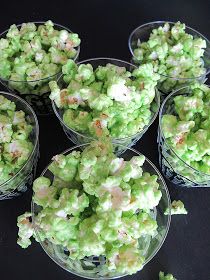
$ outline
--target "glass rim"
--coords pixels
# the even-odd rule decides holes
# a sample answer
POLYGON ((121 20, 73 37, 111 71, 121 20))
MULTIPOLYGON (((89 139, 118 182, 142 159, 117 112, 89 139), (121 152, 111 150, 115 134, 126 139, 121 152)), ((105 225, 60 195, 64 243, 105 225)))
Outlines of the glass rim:
MULTIPOLYGON (((149 263, 155 256, 158 253, 162 246, 165 241, 169 231, 171 220, 171 201, 169 191, 166 183, 163 177, 157 167, 145 156, 145 162, 146 162, 153 168, 162 184, 162 187, 166 194, 168 209, 169 209, 169 213, 167 215, 167 221, 164 235, 163 236, 157 247, 151 255, 147 259, 144 264, 143 269, 145 265, 149 263)), ((47 251, 43 245, 43 241, 39 242, 39 243, 44 251, 52 261, 66 271, 80 277, 84 277, 83 275, 76 272, 76 273, 69 270, 64 266, 60 263, 51 255, 47 251)), ((35 223, 35 215, 34 206, 37 204, 33 202, 33 197, 31 201, 31 206, 32 222, 35 233, 38 237, 40 241, 39 232, 35 223)), ((61 154, 65 154, 82 147, 87 146, 91 144, 91 142, 89 143, 82 144, 74 146, 73 146, 67 149, 60 153, 61 154)), ((138 155, 143 155, 143 154, 135 149, 131 148, 127 148, 126 146, 119 144, 116 145, 126 148, 126 151, 129 150, 137 154, 138 155)), ((44 175, 48 169, 49 165, 51 164, 53 160, 51 159, 50 163, 45 167, 40 176, 44 176, 44 175)), ((105 279, 114 279, 126 276, 129 274, 124 274, 119 276, 111 277, 106 277, 105 279)), ((86 279, 103 279, 105 278, 88 277, 87 275, 86 279)))
MULTIPOLYGON (((157 87, 155 87, 155 97, 153 101, 155 102, 158 107, 152 118, 151 118, 149 123, 140 131, 133 135, 122 138, 111 138, 113 141, 128 140, 132 138, 137 137, 139 134, 140 133, 143 135, 156 119, 160 109, 160 93, 157 87), (156 101, 155 99, 157 99, 157 103, 156 101)), ((71 128, 65 124, 62 118, 59 113, 59 109, 60 110, 56 105, 54 101, 51 101, 53 109, 54 112, 57 117, 63 126, 65 126, 65 128, 71 131, 81 137, 87 138, 91 140, 97 140, 97 138, 95 138, 92 136, 86 135, 79 132, 71 128)), ((86 59, 77 63, 77 65, 79 65, 83 63, 87 63, 88 61, 105 60, 111 60, 127 64, 128 65, 134 67, 134 69, 137 69, 138 67, 129 62, 118 59, 112 58, 102 57, 98 57, 100 58, 96 58, 86 59)), ((62 75, 61 75, 58 80, 62 77, 64 76, 62 75)))
MULTIPOLYGON (((33 149, 30 154, 28 158, 24 164, 15 174, 15 175, 10 178, 1 184, 0 185, 0 190, 1 192, 1 187, 9 183, 17 177, 24 169, 27 165, 28 163, 34 155, 38 146, 39 140, 39 125, 37 117, 34 111, 30 105, 23 99, 19 96, 15 94, 2 91, 0 91, 0 95, 2 95, 6 97, 7 99, 7 96, 11 96, 15 98, 20 102, 26 106, 32 114, 35 122, 36 134, 35 139, 35 143, 33 147, 33 149)), ((13 102, 16 104, 13 100, 12 102, 13 102)), ((25 111, 24 112, 25 114, 25 111)))
MULTIPOLYGON (((41 81, 49 79, 54 77, 60 74, 60 75, 62 74, 62 70, 61 70, 56 73, 47 77, 35 80, 28 81, 24 80, 14 80, 2 78, 0 76, 0 80, 4 81, 5 82, 9 82, 26 83, 32 83, 41 81)), ((54 26, 56 27, 56 26, 68 31, 70 33, 75 33, 69 29, 70 28, 64 26, 60 24, 54 23, 53 21, 54 26)), ((79 55, 80 51, 80 45, 75 48, 77 51, 76 55, 72 60, 76 61, 79 55)), ((40 24, 44 24, 48 21, 30 21, 25 23, 32 23, 42 25, 40 24)), ((5 35, 9 30, 9 28, 1 33, 0 34, 0 39, 5 37, 2 36, 5 35)), ((18 28, 22 26, 23 23, 19 24, 16 24, 16 25, 18 28)))
MULTIPOLYGON (((128 47, 132 57, 135 57, 133 49, 131 45, 133 35, 134 35, 136 31, 144 27, 154 24, 163 24, 168 23, 175 26, 176 22, 170 21, 153 21, 141 25, 135 28, 130 34, 128 40, 128 47)), ((208 67, 205 73, 199 76, 189 78, 175 77, 170 76, 162 74, 161 74, 157 72, 160 76, 168 78, 175 80, 179 80, 183 81, 194 80, 203 78, 210 73, 210 67, 208 67)), ((210 41, 202 34, 198 31, 191 27, 185 24, 185 28, 190 30, 198 34, 199 36, 200 37, 205 40, 208 45, 210 45, 210 41)), ((207 53, 207 49, 205 49, 203 54, 207 53)))
MULTIPOLYGON (((162 118, 164 114, 163 115, 163 110, 165 107, 166 102, 174 95, 181 90, 185 89, 189 89, 191 87, 189 86, 185 86, 183 87, 178 89, 170 93, 164 100, 161 106, 159 113, 159 129, 160 135, 163 139, 166 145, 179 160, 183 163, 189 168, 201 174, 202 175, 206 176, 210 178, 210 174, 207 174, 203 172, 196 169, 188 164, 179 156, 177 154, 174 150, 167 142, 167 140, 164 135, 162 128, 162 118)), ((180 93, 180 95, 183 95, 185 93, 180 93)), ((210 86, 206 85, 209 87, 210 89, 210 86)))

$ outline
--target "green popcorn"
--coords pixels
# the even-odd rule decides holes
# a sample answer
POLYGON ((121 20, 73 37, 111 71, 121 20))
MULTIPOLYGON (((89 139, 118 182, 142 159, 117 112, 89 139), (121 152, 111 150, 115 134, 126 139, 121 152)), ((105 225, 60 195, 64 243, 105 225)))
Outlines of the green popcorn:
POLYGON ((20 38, 20 34, 18 29, 16 25, 14 24, 12 25, 11 25, 7 34, 6 35, 7 38, 16 38, 14 37, 20 38))
POLYGON ((113 102, 110 97, 104 94, 100 94, 100 95, 93 99, 89 100, 89 105, 91 109, 95 110, 100 112, 101 111, 113 105, 113 102))
POLYGON ((144 156, 135 156, 129 161, 131 162, 125 162, 123 159, 119 158, 113 159, 110 166, 110 170, 112 175, 119 176, 123 181, 128 182, 131 180, 129 179, 136 179, 141 177, 143 172, 141 166, 143 165, 145 158, 144 156))
POLYGON ((117 157, 113 159, 110 164, 110 169, 109 167, 110 171, 110 174, 113 175, 120 171, 121 167, 122 169, 125 163, 123 158, 117 158, 117 157))
MULTIPOLYGON (((171 212, 170 210, 171 215, 183 214, 187 214, 188 213, 182 201, 179 200, 177 201, 174 200, 171 205, 171 212)), ((170 214, 169 213, 169 209, 166 209, 164 213, 166 215, 170 214)))
POLYGON ((143 213, 138 214, 137 216, 138 222, 140 226, 140 231, 139 233, 144 236, 145 235, 155 236, 157 234, 157 230, 158 226, 156 221, 152 218, 150 214, 142 212, 143 213))
POLYGON ((152 64, 153 63, 146 63, 148 64, 144 64, 140 66, 136 69, 133 71, 132 75, 135 77, 140 79, 145 78, 146 80, 151 78, 154 81, 158 81, 160 77, 159 76, 157 73, 154 73, 154 68, 152 64))
POLYGON ((74 47, 78 47, 80 45, 81 41, 78 35, 79 34, 71 33, 70 32, 69 37, 70 41, 72 42, 74 47))
POLYGON ((113 78, 110 84, 107 89, 107 95, 112 99, 119 102, 127 102, 131 101, 131 97, 129 89, 125 84, 126 82, 126 80, 122 78, 113 78))
POLYGON ((14 112, 13 123, 13 125, 22 126, 24 124, 26 124, 25 117, 25 112, 21 110, 19 111, 14 112))
POLYGON ((66 63, 69 58, 75 58, 77 54, 77 48, 80 44, 80 40, 77 34, 68 32, 67 30, 56 30, 52 22, 50 20, 43 25, 36 26, 34 23, 23 23, 19 29, 16 25, 12 25, 6 35, 6 40, 4 37, 0 41, 0 53, 1 57, 0 78, 9 80, 9 87, 23 94, 27 93, 42 94, 49 90, 48 84, 49 82, 48 78, 55 76, 61 71, 62 66, 66 63))
POLYGON ((50 58, 44 50, 40 50, 36 52, 35 57, 35 62, 40 63, 44 61, 44 62, 48 62, 48 63, 50 62, 50 58))
POLYGON ((26 248, 30 245, 31 245, 31 241, 30 239, 33 235, 34 234, 34 230, 31 221, 30 223, 31 213, 27 212, 22 215, 19 216, 17 220, 17 225, 19 229, 18 233, 18 237, 17 244, 21 246, 21 247, 25 249, 26 248))
POLYGON ((51 186, 51 183, 49 179, 44 177, 40 177, 36 179, 33 184, 33 190, 34 192, 33 201, 37 204, 45 208, 46 207, 47 207, 51 204, 52 204, 55 198, 57 191, 55 187, 51 186))
MULTIPOLYGON (((80 152, 73 151, 66 155, 56 155, 52 164, 48 167, 52 174, 52 183, 47 177, 40 177, 35 180, 33 186, 33 201, 40 206, 34 220, 36 224, 37 232, 39 237, 38 242, 46 240, 62 250, 64 248, 69 254, 69 261, 73 260, 78 261, 88 261, 86 257, 99 257, 104 256, 107 263, 101 266, 108 273, 132 274, 143 268, 145 260, 142 255, 139 243, 141 239, 153 238, 157 231, 157 223, 153 215, 149 210, 156 206, 160 197, 158 187, 157 178, 147 173, 143 173, 142 168, 145 160, 145 156, 135 156, 129 161, 116 157, 113 152, 113 148, 109 140, 106 143, 94 141, 80 152), (120 171, 126 166, 129 174, 124 173, 120 174, 120 171), (142 193, 139 193, 139 198, 137 191, 142 188, 142 193)), ((25 227, 22 232, 23 240, 17 242, 26 248, 30 243, 25 227)))
POLYGON ((67 88, 60 90, 56 83, 50 83, 51 93, 50 97, 56 104, 58 108, 64 109, 63 119, 66 125, 70 128, 87 135, 95 137, 110 136, 116 138, 123 138, 134 135, 142 131, 145 126, 148 125, 152 117, 151 106, 155 97, 155 87, 159 78, 158 74, 154 72, 154 68, 152 64, 143 65, 131 72, 127 71, 125 67, 120 67, 110 64, 104 66, 100 66, 93 70, 92 64, 81 64, 78 66, 72 60, 68 60, 62 69, 64 81, 67 83, 67 88), (87 118, 82 123, 77 119, 81 111, 86 113, 87 118), (73 109, 70 111, 67 109, 73 109))
POLYGON ((11 120, 10 118, 4 115, 0 115, 0 133, 1 131, 0 138, 0 143, 5 143, 10 142, 12 137, 13 131, 12 127, 11 120))
MULTIPOLYGON (((26 62, 25 58, 18 58, 20 59, 15 59, 14 64, 13 71, 15 72, 11 75, 17 74, 15 75, 19 75, 19 78, 15 80, 21 82, 21 79, 25 78, 26 74, 27 71, 27 75, 30 75, 31 72, 32 75, 32 71, 30 72, 31 67, 32 68, 34 69, 36 66, 36 64, 32 62, 31 63, 27 62, 26 62)), ((32 77, 33 79, 33 76, 32 77)))
MULTIPOLYGON (((3 111, 8 111, 6 110, 11 111, 15 111, 16 107, 15 103, 6 98, 2 95, 0 95, 0 110, 3 111)), ((9 115, 9 112, 8 113, 9 115)))
POLYGON ((75 62, 74 61, 69 59, 66 64, 62 66, 62 71, 64 76, 63 78, 66 83, 68 83, 73 79, 74 79, 77 72, 78 68, 75 62))
POLYGON ((77 227, 78 219, 73 218, 68 219, 55 215, 55 211, 53 211, 49 209, 46 214, 42 219, 40 225, 41 228, 45 228, 46 238, 48 239, 55 244, 63 244, 63 246, 67 246, 69 241, 69 239, 76 239, 78 234, 78 229, 77 227), (72 220, 73 219, 73 223, 71 222, 72 220))
POLYGON ((1 95, 0 98, 0 168, 1 172, 0 179, 1 184, 3 183, 15 175, 21 168, 25 163, 29 157, 33 149, 33 145, 30 139, 30 134, 32 130, 32 126, 26 121, 26 117, 27 117, 23 111, 17 111, 15 103, 1 95))
POLYGON ((23 39, 25 40, 29 40, 33 39, 36 34, 36 25, 33 23, 24 23, 21 25, 20 32, 20 33, 23 39))
POLYGON ((122 76, 123 78, 127 78, 131 76, 131 73, 127 71, 125 67, 120 67, 116 65, 114 65, 110 63, 109 63, 105 66, 99 66, 95 71, 97 79, 101 81, 101 80, 103 81, 108 80, 110 77, 112 80, 113 76, 122 76))
POLYGON ((116 177, 114 181, 112 177, 108 177, 105 182, 103 182, 99 188, 96 192, 97 192, 96 197, 98 194, 99 198, 99 205, 96 209, 97 214, 98 213, 102 213, 106 211, 110 211, 114 209, 119 210, 126 209, 126 208, 130 202, 131 198, 131 192, 128 188, 128 190, 123 190, 122 185, 119 185, 118 181, 120 180, 116 177))
POLYGON ((185 26, 184 22, 183 24, 179 22, 177 22, 171 29, 171 33, 174 38, 174 39, 178 41, 180 38, 181 37, 185 34, 185 26))
POLYGON ((177 117, 173 115, 163 115, 162 120, 162 130, 163 128, 165 138, 168 138, 173 136, 174 134, 175 136, 175 131, 177 123, 177 117))
MULTIPOLYGON (((209 104, 209 98, 210 90, 206 85, 195 84, 191 86, 189 94, 186 96, 181 95, 174 98, 175 112, 178 116, 165 114, 162 119, 162 130, 168 144, 183 161, 197 170, 207 174, 209 174, 208 161, 207 159, 210 152, 209 116, 208 112, 209 104)), ((179 174, 183 175, 192 180, 198 180, 199 183, 201 179, 198 174, 192 174, 187 171, 188 167, 180 164, 180 160, 176 165, 176 169, 179 174)))
POLYGON ((107 71, 108 73, 109 69, 108 67, 100 66, 96 69, 95 74, 96 74, 96 78, 100 81, 102 81, 106 80, 107 76, 107 71))
POLYGON ((125 273, 132 274, 142 269, 143 267, 144 261, 144 257, 140 255, 138 248, 133 247, 135 246, 129 245, 124 245, 118 249, 120 250, 113 249, 110 253, 107 254, 108 264, 108 269, 112 270, 116 270, 118 272, 123 274, 125 273))
POLYGON ((203 102, 201 98, 195 97, 193 96, 191 97, 179 96, 174 97, 175 109, 181 120, 189 120, 193 119, 194 115, 197 113, 201 113, 203 109, 203 102))
POLYGON ((92 228, 95 223, 96 220, 97 222, 97 218, 94 214, 89 218, 85 219, 80 223, 79 228, 79 240, 80 254, 80 258, 82 258, 85 256, 96 256, 103 255, 105 251, 105 242, 102 241, 98 235, 97 233, 96 235, 92 229, 92 228))
POLYGON ((91 134, 92 135, 99 138, 106 135, 109 135, 109 132, 107 128, 108 124, 107 117, 106 115, 102 115, 98 118, 94 118, 91 123, 90 122, 88 127, 91 134))
POLYGON ((34 87, 37 85, 39 85, 39 81, 36 80, 40 80, 42 78, 43 74, 42 70, 37 67, 33 67, 35 68, 28 69, 26 72, 26 77, 27 75, 26 79, 30 84, 33 88, 34 87))
MULTIPOLYGON (((147 213, 142 212, 137 215, 135 215, 135 214, 130 217, 123 217, 122 219, 123 225, 122 223, 122 228, 120 229, 121 233, 123 233, 123 232, 127 234, 126 238, 128 235, 132 237, 132 239, 137 239, 141 237, 142 236, 149 235, 154 237, 157 232, 157 228, 158 226, 156 221, 147 213)), ((123 235, 121 234, 121 239, 123 235)))
POLYGON ((164 115, 162 119, 162 128, 164 132, 164 136, 167 138, 170 138, 170 141, 174 145, 179 145, 185 144, 184 142, 187 136, 187 135, 195 125, 195 122, 193 121, 178 121, 177 117, 173 115, 164 115), (172 138, 170 137, 174 136, 174 138, 172 138))
POLYGON ((88 131, 88 126, 90 121, 91 121, 92 118, 89 112, 83 111, 75 112, 75 110, 69 109, 67 110, 66 110, 63 116, 63 120, 66 125, 77 131, 83 131, 81 132, 88 131))
POLYGON ((27 140, 29 138, 30 134, 32 131, 32 126, 27 124, 28 123, 22 123, 19 125, 17 125, 17 129, 15 133, 14 131, 12 138, 13 136, 13 139, 22 140, 27 140))
POLYGON ((55 74, 59 73, 60 69, 59 68, 56 64, 52 63, 48 63, 48 57, 46 57, 42 60, 44 60, 42 64, 41 63, 39 67, 42 69, 43 73, 43 76, 47 77, 46 78, 50 76, 54 76, 55 74))
POLYGON ((11 65, 9 61, 5 59, 3 60, 2 58, 0 61, 0 74, 1 78, 6 79, 8 79, 10 77, 11 73, 11 65))
POLYGON ((89 200, 87 195, 84 192, 83 194, 79 196, 79 191, 77 190, 73 190, 69 191, 67 188, 63 188, 65 189, 62 189, 59 199, 59 202, 58 211, 62 211, 63 213, 63 215, 72 215, 76 216, 83 212, 85 208, 87 208, 89 204, 89 200))
POLYGON ((118 228, 122 223, 122 209, 120 210, 115 209, 114 211, 110 211, 106 212, 97 213, 98 215, 98 221, 93 229, 95 233, 97 233, 101 231, 103 231, 103 227, 107 227, 114 228, 118 229, 118 228))
POLYGON ((160 272, 159 275, 159 280, 176 280, 176 278, 171 274, 166 274, 165 276, 164 272, 160 272))
POLYGON ((3 145, 4 153, 4 159, 8 162, 15 162, 15 163, 18 167, 23 165, 29 157, 30 153, 31 154, 33 147, 32 143, 27 140, 17 140, 15 139, 10 142, 11 143, 6 143, 3 145))
POLYGON ((14 167, 11 164, 5 163, 2 161, 2 157, 1 155, 0 168, 0 175, 1 173, 0 180, 0 184, 2 184, 8 180, 14 175, 15 175, 16 171, 14 167))
POLYGON ((91 64, 80 64, 77 70, 77 74, 75 76, 75 80, 81 82, 85 82, 83 83, 88 84, 94 81, 95 79, 93 73, 93 68, 91 64))
POLYGON ((85 191, 91 195, 96 193, 96 187, 97 185, 98 187, 102 180, 107 178, 109 174, 109 164, 113 156, 110 150, 110 145, 108 144, 105 145, 99 142, 94 142, 82 152, 80 165, 78 169, 79 173, 79 178, 84 181, 83 184, 85 191))
POLYGON ((51 172, 63 180, 63 181, 70 182, 75 178, 80 160, 80 152, 77 152, 75 151, 70 154, 66 156, 62 155, 57 155, 54 157, 53 158, 53 162, 50 164, 49 169, 51 172))
POLYGON ((54 81, 50 81, 49 84, 49 86, 51 90, 51 99, 53 99, 58 107, 62 106, 61 105, 62 99, 60 95, 60 90, 56 82, 54 81))
POLYGON ((79 186, 77 186, 76 182, 71 182, 71 185, 70 183, 63 180, 58 177, 55 177, 52 183, 52 186, 56 188, 56 190, 57 188, 59 193, 61 189, 66 188, 79 188, 79 186))
POLYGON ((0 41, 0 50, 2 50, 8 48, 9 44, 9 41, 7 39, 1 38, 0 41))
POLYGON ((58 49, 54 48, 56 47, 52 47, 49 49, 51 62, 59 65, 63 65, 67 62, 68 58, 63 52, 58 49))
POLYGON ((181 79, 197 78, 205 74, 206 70, 203 62, 204 52, 206 48, 206 41, 203 39, 198 37, 194 37, 186 32, 186 25, 178 22, 171 26, 166 22, 163 26, 153 29, 147 41, 143 42, 139 42, 133 52, 134 56, 133 58, 136 63, 141 65, 145 63, 150 63, 154 66, 155 72, 161 75, 158 85, 160 89, 165 93, 167 93, 181 86, 181 85, 187 81, 181 79))
POLYGON ((161 198, 161 192, 158 188, 157 176, 155 175, 151 175, 148 173, 143 173, 142 177, 138 179, 134 180, 134 183, 132 187, 132 194, 131 192, 132 198, 133 203, 132 201, 131 207, 136 207, 140 209, 152 209, 156 206, 157 206, 161 198))

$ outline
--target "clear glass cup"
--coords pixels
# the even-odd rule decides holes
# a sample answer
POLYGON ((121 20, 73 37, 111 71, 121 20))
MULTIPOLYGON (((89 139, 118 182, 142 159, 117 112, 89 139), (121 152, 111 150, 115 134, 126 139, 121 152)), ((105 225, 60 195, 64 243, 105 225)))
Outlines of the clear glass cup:
POLYGON ((174 97, 180 95, 188 95, 191 91, 190 87, 188 86, 177 90, 173 92, 169 95, 167 97, 164 101, 160 110, 159 117, 158 140, 159 162, 163 175, 174 184, 181 187, 210 187, 210 175, 204 173, 197 170, 189 165, 180 158, 172 148, 168 145, 167 140, 164 135, 162 128, 162 119, 163 115, 167 114, 178 115, 175 111, 174 101, 174 97))
POLYGON ((39 127, 37 118, 33 110, 29 104, 24 100, 18 96, 13 94, 4 92, 0 92, 0 95, 2 95, 16 104, 16 109, 21 110, 25 112, 27 121, 34 127, 30 135, 30 139, 33 144, 33 149, 29 157, 25 163, 17 173, 12 177, 8 180, 1 184, 0 185, 0 200, 9 199, 13 198, 20 195, 28 189, 31 185, 35 175, 36 171, 36 167, 38 159, 39 153, 39 127))
MULTIPOLYGON (((65 270, 75 275, 89 279, 113 279, 125 276, 126 275, 120 275, 114 272, 104 275, 103 266, 106 262, 105 256, 94 256, 86 258, 82 260, 71 260, 68 256, 68 251, 63 247, 52 243, 48 240, 41 241, 42 232, 36 224, 36 216, 39 212, 42 209, 32 201, 32 220, 36 236, 43 249, 54 262, 65 270)), ((138 242, 142 245, 140 249, 143 253, 145 257, 145 265, 154 257, 162 246, 168 233, 171 219, 170 211, 171 207, 171 203, 169 194, 166 183, 158 170, 150 160, 146 158, 143 168, 143 172, 148 172, 153 175, 157 175, 158 177, 159 188, 162 194, 162 197, 158 206, 151 211, 151 215, 156 219, 158 226, 157 235, 153 238, 140 238, 138 242), (164 215, 165 208, 169 208, 169 215, 164 215)), ((125 151, 120 156, 126 160, 130 160, 134 156, 139 156, 141 153, 131 148, 122 147, 120 149, 125 151)), ((84 144, 82 145, 73 147, 62 153, 66 155, 74 151, 81 151, 90 144, 84 144)), ((49 164, 44 170, 41 175, 53 180, 54 176, 48 168, 49 164)))
MULTIPOLYGON (((49 98, 50 93, 48 83, 53 80, 57 81, 63 72, 61 70, 55 74, 48 77, 37 80, 31 81, 19 81, 7 79, 0 78, 0 82, 7 88, 9 92, 19 95, 29 103, 33 108, 38 115, 44 115, 53 113, 50 99, 49 98)), ((55 30, 66 30, 70 33, 73 32, 69 29, 59 24, 54 23, 55 30)), ((80 51, 80 46, 74 49, 78 50, 77 51, 76 56, 72 59, 76 61, 78 59, 80 51)), ((7 33, 9 29, 0 34, 0 39, 5 38, 7 33)), ((37 26, 41 25, 45 23, 44 21, 32 22, 37 26)), ((22 24, 16 25, 19 29, 22 25, 22 24)))
MULTIPOLYGON (((185 78, 180 78, 172 77, 160 74, 161 78, 158 84, 158 88, 164 96, 168 94, 173 90, 189 85, 195 81, 204 82, 206 78, 206 75, 210 73, 210 43, 208 39, 200 33, 192 28, 186 26, 185 32, 192 35, 195 38, 201 38, 206 41, 207 47, 204 53, 203 60, 204 66, 206 70, 206 73, 202 75, 197 77, 185 78)), ((128 42, 129 49, 132 56, 132 63, 139 65, 138 61, 135 58, 134 51, 137 47, 138 42, 144 42, 148 40, 153 29, 157 29, 158 27, 162 26, 167 22, 168 22, 171 27, 176 23, 174 22, 166 21, 157 21, 148 23, 142 25, 133 30, 129 37, 128 42)))
MULTIPOLYGON (((120 144, 124 146, 130 147, 136 144, 136 143, 144 134, 145 133, 156 118, 158 114, 160 106, 160 95, 157 89, 156 88, 156 92, 155 97, 151 105, 151 112, 152 112, 150 121, 148 125, 147 125, 140 131, 134 135, 128 137, 122 138, 113 138, 112 141, 113 143, 120 144)), ((89 135, 78 132, 67 126, 63 121, 63 119, 64 109, 59 108, 56 106, 54 101, 53 100, 52 105, 53 109, 61 124, 66 135, 73 143, 77 145, 91 142, 94 138, 95 137, 89 135)), ((132 71, 137 67, 127 62, 121 60, 110 58, 93 58, 95 59, 90 59, 79 62, 78 65, 85 63, 90 63, 93 67, 94 69, 98 67, 99 66, 104 66, 109 63, 116 65, 120 67, 125 67, 128 71, 132 71)), ((59 86, 64 88, 65 86, 65 82, 64 84, 61 76, 58 82, 59 86)))

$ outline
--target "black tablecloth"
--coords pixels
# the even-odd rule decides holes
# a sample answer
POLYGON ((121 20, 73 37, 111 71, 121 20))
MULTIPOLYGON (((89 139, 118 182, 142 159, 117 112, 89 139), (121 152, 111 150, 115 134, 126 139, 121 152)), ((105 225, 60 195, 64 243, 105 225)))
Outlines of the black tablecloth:
MULTIPOLYGON (((79 34, 82 40, 80 59, 96 57, 112 57, 126 60, 130 59, 127 42, 130 32, 137 26, 150 21, 160 20, 181 21, 198 30, 206 36, 210 37, 209 1, 183 0, 170 1, 140 0, 107 0, 45 1, 3 1, 0 12, 1 20, 0 30, 4 31, 10 24, 49 19, 68 27, 79 34)), ((173 273, 180 280, 210 280, 210 224, 209 220, 210 214, 210 189, 179 189, 175 188, 167 182, 172 199, 179 199, 183 200, 189 212, 188 216, 173 216, 169 233, 164 244, 158 253, 148 265, 140 272, 133 276, 123 278, 125 279, 158 280, 158 274, 160 270, 173 273)), ((31 190, 20 197, 9 201, 0 201, 0 280, 8 280, 66 280, 81 279, 61 269, 46 255, 38 243, 33 242, 32 246, 25 250, 16 245, 17 234, 16 217, 30 208, 31 190)), ((49 162, 52 156, 63 151, 73 145, 67 139, 58 121, 54 115, 39 117, 40 131, 40 149, 41 155, 38 165, 37 177, 49 162)), ((158 157, 156 140, 157 134, 157 120, 137 144, 135 148, 143 153, 158 166, 158 157)))

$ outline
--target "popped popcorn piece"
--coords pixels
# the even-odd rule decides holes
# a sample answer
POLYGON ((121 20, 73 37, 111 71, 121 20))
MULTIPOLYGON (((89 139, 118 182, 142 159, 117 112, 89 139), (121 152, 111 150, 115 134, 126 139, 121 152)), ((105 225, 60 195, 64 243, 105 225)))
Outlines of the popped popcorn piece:
POLYGON ((159 275, 159 280, 176 280, 176 278, 171 274, 164 274, 164 272, 160 272, 159 275))
MULTIPOLYGON (((188 213, 182 201, 179 200, 177 201, 174 200, 171 205, 171 212, 170 210, 171 215, 183 214, 187 214, 188 213)), ((169 209, 166 209, 164 213, 166 215, 170 214, 169 213, 169 209)))

